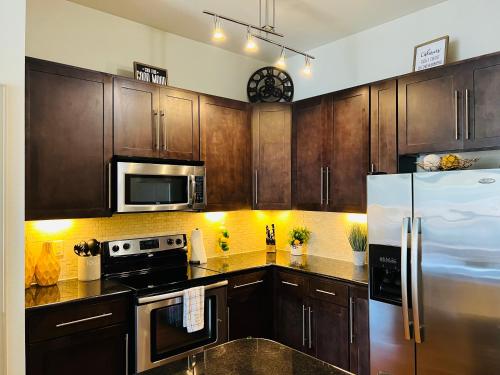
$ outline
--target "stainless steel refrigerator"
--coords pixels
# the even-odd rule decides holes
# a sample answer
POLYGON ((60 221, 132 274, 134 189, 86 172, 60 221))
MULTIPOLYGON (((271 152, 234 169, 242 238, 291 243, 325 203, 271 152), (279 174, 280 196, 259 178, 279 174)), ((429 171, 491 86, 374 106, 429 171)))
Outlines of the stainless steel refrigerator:
POLYGON ((368 176, 368 205, 369 277, 370 353, 371 375, 414 375, 467 374, 500 375, 500 169, 460 171, 368 176))

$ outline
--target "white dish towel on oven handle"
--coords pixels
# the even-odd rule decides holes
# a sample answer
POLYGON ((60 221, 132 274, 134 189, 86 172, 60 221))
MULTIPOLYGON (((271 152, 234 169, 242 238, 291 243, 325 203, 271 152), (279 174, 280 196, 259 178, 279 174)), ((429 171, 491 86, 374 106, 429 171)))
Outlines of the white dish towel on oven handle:
POLYGON ((205 294, 205 286, 200 286, 198 287, 194 287, 183 291, 183 325, 187 330, 188 334, 194 332, 204 329, 204 316, 205 294))

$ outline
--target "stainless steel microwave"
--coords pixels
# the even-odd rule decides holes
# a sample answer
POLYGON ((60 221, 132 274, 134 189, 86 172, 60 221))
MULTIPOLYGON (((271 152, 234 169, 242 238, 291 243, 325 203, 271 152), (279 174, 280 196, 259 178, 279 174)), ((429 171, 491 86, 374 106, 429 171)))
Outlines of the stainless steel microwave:
POLYGON ((204 163, 199 161, 185 161, 143 158, 115 157, 110 168, 110 181, 112 196, 112 205, 114 212, 120 213, 166 211, 196 211, 204 209, 206 205, 206 187, 204 163))

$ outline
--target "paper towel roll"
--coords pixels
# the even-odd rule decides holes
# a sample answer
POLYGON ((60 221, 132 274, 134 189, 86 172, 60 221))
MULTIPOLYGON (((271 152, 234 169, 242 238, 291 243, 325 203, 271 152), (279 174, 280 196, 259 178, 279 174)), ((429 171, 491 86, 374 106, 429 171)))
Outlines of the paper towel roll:
POLYGON ((192 231, 191 236, 191 262, 199 263, 202 264, 207 263, 207 258, 203 240, 203 234, 201 229, 197 228, 192 231))

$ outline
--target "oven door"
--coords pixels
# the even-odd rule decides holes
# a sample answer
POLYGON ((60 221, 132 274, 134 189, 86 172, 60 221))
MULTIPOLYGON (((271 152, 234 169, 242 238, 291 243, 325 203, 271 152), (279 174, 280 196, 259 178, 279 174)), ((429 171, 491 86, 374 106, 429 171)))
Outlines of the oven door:
POLYGON ((226 289, 227 281, 223 281, 205 287, 205 328, 199 331, 190 333, 183 326, 183 304, 182 291, 164 295, 140 298, 136 311, 136 371, 141 372, 199 352, 208 347, 217 345, 227 341, 227 331, 226 308, 227 302, 226 289))
POLYGON ((159 164, 139 162, 117 162, 116 167, 116 211, 120 213, 131 212, 164 211, 169 211, 190 210, 193 206, 193 197, 194 175, 197 167, 193 166, 165 164, 159 164))

